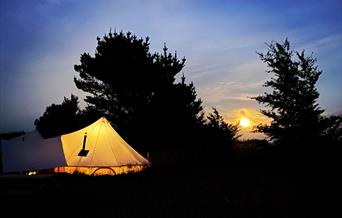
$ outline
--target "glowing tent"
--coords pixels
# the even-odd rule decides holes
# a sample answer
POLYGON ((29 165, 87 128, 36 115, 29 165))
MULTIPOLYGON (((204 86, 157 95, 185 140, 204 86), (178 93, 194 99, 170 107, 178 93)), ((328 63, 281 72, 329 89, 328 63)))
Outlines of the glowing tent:
POLYGON ((48 139, 43 139, 37 136, 38 132, 34 132, 33 137, 28 137, 30 134, 7 141, 3 141, 2 146, 2 156, 3 172, 49 169, 53 168, 55 172, 59 172, 91 174, 112 174, 125 173, 133 171, 140 171, 151 163, 143 157, 124 141, 104 116, 92 124, 80 130, 64 135, 48 139), (29 138, 25 140, 20 140, 21 137, 29 138))

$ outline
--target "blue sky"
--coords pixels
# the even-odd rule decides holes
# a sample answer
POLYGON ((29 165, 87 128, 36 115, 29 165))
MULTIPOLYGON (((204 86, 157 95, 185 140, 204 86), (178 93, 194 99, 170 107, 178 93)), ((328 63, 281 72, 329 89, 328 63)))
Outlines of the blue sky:
POLYGON ((94 54, 97 36, 102 36, 111 29, 130 31, 140 37, 150 36, 151 52, 160 52, 165 41, 171 52, 177 51, 178 55, 187 57, 186 66, 183 71, 188 81, 194 81, 198 94, 206 108, 216 107, 224 116, 227 121, 234 122, 242 116, 247 116, 255 123, 264 119, 257 111, 262 107, 248 97, 255 96, 265 91, 262 86, 268 76, 265 72, 266 67, 259 59, 256 53, 266 51, 265 43, 273 40, 282 42, 287 36, 290 41, 293 49, 300 50, 304 49, 316 57, 318 66, 323 72, 318 83, 318 89, 320 93, 319 103, 328 114, 342 112, 342 1, 331 0, 321 1, 237 1, 159 1, 155 0, 137 1, 115 1, 35 0, 30 1, 0 0, 0 131, 25 130, 32 130, 34 120, 42 114, 47 106, 53 103, 61 103, 64 97, 73 93, 83 98, 84 94, 75 87, 73 79, 76 74, 73 69, 73 64, 78 64, 81 53, 86 52, 94 54))

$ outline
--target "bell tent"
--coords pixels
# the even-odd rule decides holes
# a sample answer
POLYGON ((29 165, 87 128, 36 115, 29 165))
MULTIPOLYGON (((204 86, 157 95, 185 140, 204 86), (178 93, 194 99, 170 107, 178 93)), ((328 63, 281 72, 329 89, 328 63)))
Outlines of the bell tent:
POLYGON ((18 137, 14 139, 2 142, 2 157, 3 173, 11 172, 35 170, 52 169, 56 172, 79 173, 91 175, 106 174, 116 174, 139 171, 150 165, 150 162, 136 151, 115 131, 106 118, 103 117, 98 120, 87 127, 71 133, 56 137, 47 139, 43 139, 37 131, 18 137))

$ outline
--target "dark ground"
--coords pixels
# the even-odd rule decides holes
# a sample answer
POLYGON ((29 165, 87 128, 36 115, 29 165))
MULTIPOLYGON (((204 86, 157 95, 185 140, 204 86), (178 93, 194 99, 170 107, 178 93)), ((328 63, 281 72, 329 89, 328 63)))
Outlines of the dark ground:
POLYGON ((341 212, 337 211, 338 187, 337 176, 341 173, 328 168, 290 167, 264 167, 252 165, 245 166, 234 166, 223 168, 202 167, 189 170, 177 168, 150 169, 138 174, 112 177, 93 177, 77 175, 50 175, 26 176, 4 175, 0 176, 1 217, 140 217, 279 217, 341 217, 341 212))

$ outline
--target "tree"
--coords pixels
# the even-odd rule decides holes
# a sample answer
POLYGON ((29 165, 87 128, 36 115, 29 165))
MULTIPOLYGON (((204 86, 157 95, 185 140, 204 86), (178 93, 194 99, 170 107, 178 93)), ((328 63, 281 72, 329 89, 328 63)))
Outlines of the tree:
POLYGON ((36 129, 41 133, 44 138, 48 138, 64 134, 69 133, 78 129, 79 125, 78 114, 80 110, 78 104, 78 97, 74 95, 71 95, 70 99, 64 97, 64 101, 60 104, 53 104, 47 107, 43 115, 39 118, 35 120, 34 124, 36 125, 36 129))
POLYGON ((144 111, 144 116, 139 116, 144 118, 134 126, 140 128, 148 127, 148 133, 146 134, 146 144, 155 143, 155 146, 164 147, 183 147, 185 146, 189 148, 197 142, 200 129, 205 121, 201 100, 197 98, 197 95, 193 83, 186 84, 184 74, 180 83, 177 83, 165 89, 161 90, 153 96, 151 103, 149 106, 147 111, 144 111))
POLYGON ((299 150, 303 149, 307 151, 312 148, 321 141, 323 136, 326 136, 337 129, 330 125, 335 122, 337 127, 336 119, 329 119, 323 118, 322 114, 324 110, 320 108, 317 102, 319 94, 316 88, 316 84, 320 76, 321 72, 316 65, 316 59, 311 56, 306 56, 304 50, 301 52, 295 52, 290 49, 290 42, 286 39, 283 43, 274 43, 268 44, 268 50, 266 54, 258 53, 260 58, 268 67, 267 73, 273 74, 271 78, 263 85, 270 90, 264 94, 253 98, 260 103, 266 105, 269 109, 260 111, 266 116, 272 118, 271 125, 258 125, 258 131, 265 133, 276 144, 285 145, 293 150, 291 146, 296 146, 295 149, 299 150), (332 128, 335 130, 328 130, 332 128))
POLYGON ((171 55, 165 45, 162 54, 157 53, 151 54, 149 50, 149 38, 140 39, 130 33, 110 33, 102 38, 97 38, 97 48, 93 57, 86 53, 81 55, 80 64, 74 67, 75 71, 79 73, 79 78, 74 79, 76 86, 80 89, 90 94, 85 99, 89 106, 107 117, 122 135, 132 144, 143 144, 147 141, 151 144, 164 144, 175 138, 181 138, 175 132, 180 134, 179 127, 186 128, 188 133, 193 131, 191 127, 203 121, 201 102, 197 97, 193 84, 188 85, 184 83, 184 78, 181 83, 176 83, 176 75, 184 68, 185 59, 178 59, 177 54, 171 55), (152 138, 156 141, 151 142, 152 138), (188 123, 183 126, 182 123, 188 123))
POLYGON ((323 136, 325 141, 329 142, 331 144, 336 144, 337 146, 341 144, 342 142, 342 116, 341 114, 337 114, 339 115, 325 116, 321 118, 321 123, 323 127, 324 130, 322 136, 323 136))
POLYGON ((202 154, 206 159, 213 163, 219 164, 220 165, 226 163, 226 161, 230 159, 233 151, 233 145, 241 135, 238 135, 239 127, 236 125, 225 122, 223 117, 219 113, 216 108, 212 108, 213 112, 208 115, 205 125, 204 125, 202 137, 205 144, 203 148, 202 154))
POLYGON ((216 108, 212 108, 213 112, 208 115, 207 118, 207 122, 206 124, 207 128, 211 130, 211 131, 215 136, 210 138, 222 142, 217 144, 224 144, 224 146, 226 146, 230 145, 237 140, 240 136, 238 133, 239 129, 238 125, 230 124, 224 121, 224 119, 219 113, 216 108))
POLYGON ((207 119, 206 127, 209 132, 210 138, 212 142, 212 143, 222 147, 224 150, 228 150, 231 151, 232 149, 233 142, 234 142, 241 136, 238 133, 239 129, 238 125, 230 124, 226 123, 223 118, 217 110, 216 108, 212 108, 213 112, 208 114, 207 119))
POLYGON ((2 139, 4 140, 8 140, 13 138, 18 137, 26 133, 23 131, 13 131, 9 132, 5 132, 1 133, 0 131, 0 144, 2 139))

